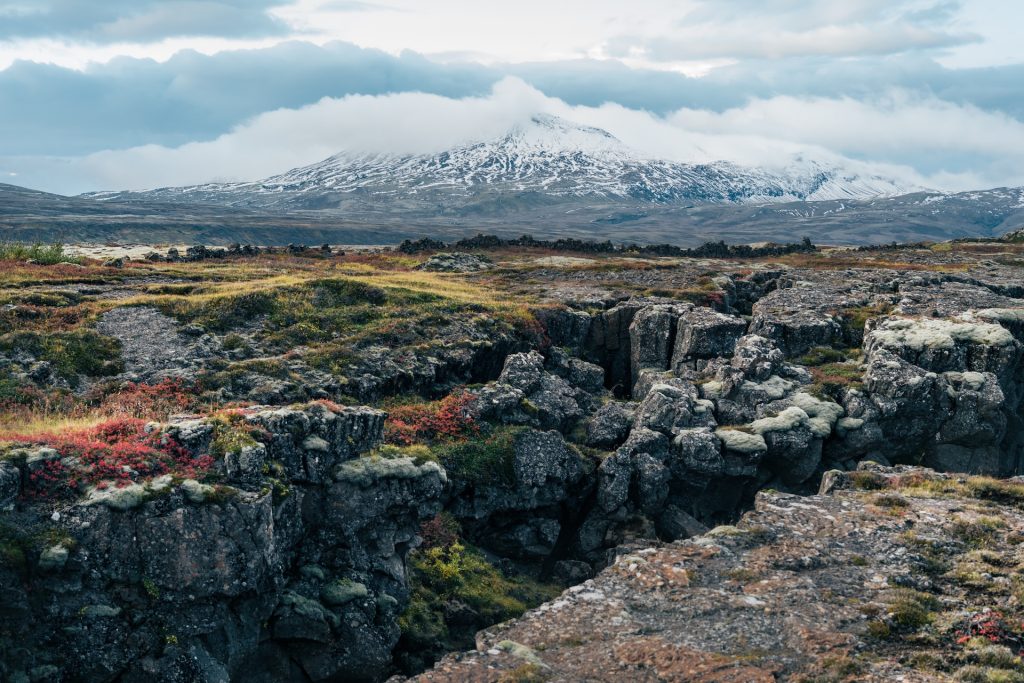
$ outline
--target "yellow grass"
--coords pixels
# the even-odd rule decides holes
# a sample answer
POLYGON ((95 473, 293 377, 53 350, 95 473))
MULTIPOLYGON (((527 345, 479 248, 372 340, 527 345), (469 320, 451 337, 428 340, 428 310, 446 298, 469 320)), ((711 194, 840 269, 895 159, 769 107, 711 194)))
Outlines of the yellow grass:
POLYGON ((13 436, 25 436, 29 437, 47 434, 88 429, 110 419, 109 416, 98 414, 90 414, 85 416, 69 417, 68 416, 40 414, 24 420, 10 421, 9 415, 0 420, 0 442, 10 442, 13 436))

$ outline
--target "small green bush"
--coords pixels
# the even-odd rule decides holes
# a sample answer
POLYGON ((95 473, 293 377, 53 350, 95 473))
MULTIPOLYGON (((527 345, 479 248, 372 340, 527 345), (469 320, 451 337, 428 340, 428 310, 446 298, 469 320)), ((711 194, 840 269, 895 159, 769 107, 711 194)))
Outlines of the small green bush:
MULTIPOLYGON (((479 628, 518 616, 528 609, 556 596, 561 590, 557 587, 544 585, 526 577, 506 577, 485 559, 482 553, 470 546, 458 543, 445 546, 437 546, 411 553, 409 557, 413 590, 409 606, 399 619, 404 637, 410 642, 421 647, 431 647, 452 637, 443 616, 445 604, 455 602, 465 604, 479 616, 479 628)), ((462 647, 471 644, 459 642, 462 647)))
POLYGON ((490 437, 439 445, 433 449, 437 459, 451 476, 464 479, 477 484, 512 485, 516 481, 513 467, 515 438, 521 432, 521 428, 498 428, 490 437))
POLYGON ((80 259, 65 253, 63 244, 58 243, 48 244, 40 243, 28 244, 13 242, 0 242, 0 260, 8 260, 23 261, 32 260, 44 265, 52 265, 62 263, 79 263, 80 259))

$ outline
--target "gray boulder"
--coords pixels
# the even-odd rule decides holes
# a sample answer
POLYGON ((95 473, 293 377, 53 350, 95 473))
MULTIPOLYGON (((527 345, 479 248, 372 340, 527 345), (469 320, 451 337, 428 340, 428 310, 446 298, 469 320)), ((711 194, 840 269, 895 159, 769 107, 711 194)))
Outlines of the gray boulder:
POLYGON ((635 404, 627 404, 615 401, 611 401, 597 410, 587 423, 586 444, 591 447, 605 449, 617 447, 623 443, 628 436, 631 429, 636 408, 635 404))
POLYGON ((487 270, 493 267, 493 263, 489 259, 478 255, 458 252, 436 254, 423 263, 419 264, 415 269, 427 271, 467 273, 487 270))
POLYGON ((916 319, 892 317, 879 321, 865 336, 865 352, 869 357, 877 350, 884 349, 917 366, 932 372, 960 371, 991 372, 1001 379, 1006 380, 1012 377, 1020 360, 1022 347, 1009 330, 995 323, 936 319, 916 319))
POLYGON ((637 312, 629 328, 631 375, 634 382, 642 369, 650 368, 663 371, 669 369, 673 351, 673 344, 681 307, 668 305, 658 305, 644 308, 637 312))

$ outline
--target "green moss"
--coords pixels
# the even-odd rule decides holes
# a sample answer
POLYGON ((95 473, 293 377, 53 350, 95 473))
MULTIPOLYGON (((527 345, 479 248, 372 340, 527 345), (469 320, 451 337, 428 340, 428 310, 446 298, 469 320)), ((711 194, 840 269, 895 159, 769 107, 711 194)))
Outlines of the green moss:
POLYGON ((1006 669, 970 664, 957 670, 953 677, 957 681, 965 683, 1024 683, 1024 673, 1018 669, 1006 669))
POLYGON ((26 526, 15 526, 0 521, 0 568, 7 568, 23 574, 29 569, 29 558, 38 557, 41 551, 61 545, 67 550, 75 549, 76 541, 63 529, 52 525, 48 522, 37 521, 26 526))
POLYGON ((386 444, 373 451, 370 455, 389 459, 400 458, 412 458, 414 463, 418 466, 428 462, 439 462, 437 454, 428 446, 424 444, 415 444, 408 446, 399 446, 386 444))
POLYGON ((160 598, 161 593, 159 588, 152 579, 147 577, 142 579, 142 584, 145 591, 150 598, 155 600, 160 598))
POLYGON ((228 455, 240 453, 244 448, 257 446, 259 443, 254 436, 257 432, 256 428, 246 421, 243 416, 233 415, 221 415, 211 420, 214 429, 213 436, 210 446, 210 454, 216 458, 223 458, 228 455))
POLYGON ((463 634, 454 634, 443 618, 445 604, 459 602, 471 608, 477 616, 479 628, 518 616, 528 609, 554 597, 560 593, 560 588, 539 583, 526 577, 506 577, 487 561, 480 552, 468 545, 456 543, 446 547, 435 547, 411 553, 409 559, 411 574, 412 595, 409 606, 398 620, 407 643, 417 647, 431 648, 440 643, 446 643, 445 650, 463 649, 472 643, 472 630, 463 634))
POLYGON ((1024 484, 985 477, 971 477, 965 484, 966 491, 971 497, 1024 508, 1024 484))
POLYGON ((523 429, 502 427, 486 438, 456 443, 439 445, 433 449, 437 460, 451 476, 464 479, 477 484, 513 485, 515 481, 515 475, 513 467, 515 438, 523 429))
POLYGON ((25 352, 40 360, 49 362, 61 376, 74 381, 79 375, 94 377, 115 375, 124 369, 120 359, 120 343, 115 339, 101 335, 91 330, 81 329, 68 332, 41 333, 25 331, 8 333, 0 337, 0 353, 25 352))
POLYGON ((222 348, 226 350, 236 350, 248 347, 248 345, 244 337, 236 333, 232 333, 225 336, 221 343, 222 348))
POLYGON ((938 601, 932 596, 917 591, 905 590, 899 592, 889 606, 890 615, 894 624, 904 631, 914 631, 930 623, 933 618, 932 610, 937 609, 939 605, 938 601))
POLYGON ((27 569, 27 560, 23 546, 19 543, 11 539, 4 539, 0 541, 0 567, 5 567, 14 570, 19 573, 24 573, 27 569))
POLYGON ((382 305, 387 301, 387 295, 384 290, 360 282, 344 279, 322 279, 310 282, 308 286, 313 295, 312 304, 320 308, 350 306, 363 303, 382 305))
POLYGON ((29 292, 24 294, 19 297, 14 297, 11 302, 43 307, 61 308, 75 305, 81 302, 82 298, 77 292, 71 291, 56 290, 52 291, 43 291, 29 292))
POLYGON ((551 672, 539 664, 533 663, 524 663, 514 669, 502 672, 497 679, 498 683, 543 683, 550 680, 552 676, 551 672))
POLYGON ((888 624, 880 620, 872 620, 867 625, 867 635, 872 638, 879 640, 887 640, 892 636, 892 631, 888 624))
POLYGON ((925 574, 931 576, 939 576, 946 573, 951 567, 949 554, 943 541, 936 539, 920 538, 913 531, 903 533, 901 538, 918 556, 917 566, 925 574))
POLYGON ((322 603, 334 606, 346 604, 351 601, 368 597, 369 591, 365 585, 346 578, 334 581, 324 586, 321 590, 320 596, 322 603))
POLYGON ((812 349, 805 355, 794 361, 798 364, 808 366, 819 366, 832 363, 839 363, 850 360, 852 351, 846 350, 842 350, 831 347, 818 346, 812 349))
POLYGON ((992 517, 979 517, 973 520, 962 518, 956 518, 951 525, 951 534, 970 548, 986 548, 994 545, 998 539, 998 533, 1006 524, 1000 519, 992 517))
POLYGON ((838 314, 844 331, 844 336, 849 342, 858 343, 863 339, 863 334, 867 323, 870 319, 887 315, 893 310, 894 306, 889 303, 880 303, 876 304, 842 309, 838 314))
POLYGON ((166 313, 184 322, 195 323, 211 331, 224 332, 237 328, 260 317, 274 313, 279 308, 276 295, 266 292, 257 291, 217 297, 210 299, 185 299, 161 302, 158 306, 166 313))
POLYGON ((198 285, 187 283, 176 283, 172 284, 164 284, 150 285, 143 288, 143 291, 149 294, 172 295, 185 296, 196 292, 200 289, 198 285))

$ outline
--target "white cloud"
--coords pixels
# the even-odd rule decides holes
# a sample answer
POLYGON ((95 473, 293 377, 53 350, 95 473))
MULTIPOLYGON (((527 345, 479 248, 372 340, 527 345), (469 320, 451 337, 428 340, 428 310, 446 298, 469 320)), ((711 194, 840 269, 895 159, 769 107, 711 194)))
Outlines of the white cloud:
POLYGON ((874 103, 845 99, 775 97, 720 112, 684 108, 664 118, 611 103, 596 107, 573 106, 546 96, 518 79, 506 78, 486 97, 455 99, 419 93, 325 99, 308 107, 267 112, 214 140, 170 148, 152 145, 125 150, 102 152, 71 160, 24 160, 6 163, 44 189, 136 189, 227 180, 254 180, 317 161, 344 150, 374 153, 431 153, 464 142, 495 137, 535 113, 545 112, 606 129, 647 156, 697 163, 724 160, 746 165, 778 166, 790 163, 796 155, 899 178, 905 182, 943 189, 971 189, 1007 184, 1024 185, 1024 173, 1017 162, 1024 157, 1024 123, 1000 114, 933 99, 913 99, 897 91, 874 103))
POLYGON ((606 42, 606 51, 613 56, 641 55, 653 61, 667 61, 691 59, 748 58, 772 59, 809 56, 850 56, 883 55, 956 46, 980 41, 980 36, 959 26, 960 3, 952 0, 845 0, 841 2, 816 2, 805 0, 700 0, 680 18, 667 22, 655 32, 635 33, 623 30, 606 42))
POLYGON ((1007 153, 1024 154, 1024 122, 1001 113, 983 110, 972 105, 961 105, 929 97, 915 97, 901 91, 895 91, 872 101, 862 101, 849 98, 801 98, 785 96, 752 101, 744 107, 728 109, 720 113, 703 110, 683 109, 668 118, 681 128, 713 134, 742 133, 823 146, 847 154, 876 157, 896 157, 924 150, 954 154, 967 152, 995 156, 1007 153))

